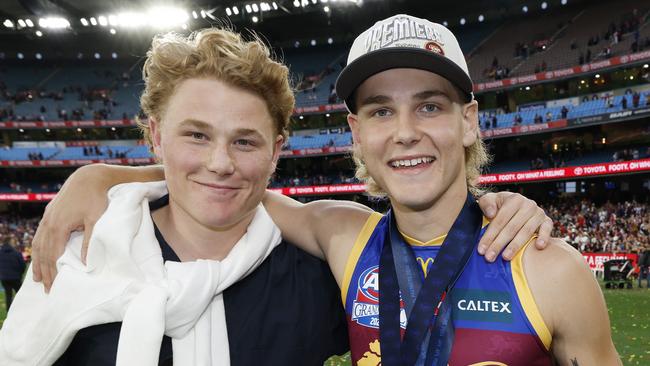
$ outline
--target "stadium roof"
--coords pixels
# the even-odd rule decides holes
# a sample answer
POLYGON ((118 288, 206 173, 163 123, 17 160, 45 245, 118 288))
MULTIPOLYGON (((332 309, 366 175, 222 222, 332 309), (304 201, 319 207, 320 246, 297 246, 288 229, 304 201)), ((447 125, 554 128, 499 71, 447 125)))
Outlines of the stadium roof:
POLYGON ((52 47, 63 50, 59 54, 67 54, 66 49, 105 46, 122 53, 130 53, 149 43, 153 34, 168 30, 183 32, 216 24, 230 23, 238 30, 251 29, 264 35, 275 45, 282 47, 293 45, 295 41, 315 39, 319 42, 333 38, 335 43, 346 43, 377 20, 399 13, 409 13, 443 23, 448 22, 450 27, 470 26, 481 22, 501 21, 510 17, 521 16, 523 7, 530 8, 529 17, 540 11, 562 11, 564 2, 573 7, 596 1, 582 0, 468 0, 461 1, 379 0, 228 0, 221 1, 190 0, 0 0, 0 52, 14 52, 21 49, 52 47))

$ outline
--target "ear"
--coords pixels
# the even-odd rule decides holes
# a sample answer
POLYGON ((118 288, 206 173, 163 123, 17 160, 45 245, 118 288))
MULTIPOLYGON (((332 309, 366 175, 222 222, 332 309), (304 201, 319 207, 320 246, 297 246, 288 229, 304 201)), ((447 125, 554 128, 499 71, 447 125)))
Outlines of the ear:
POLYGON ((280 156, 280 152, 282 151, 282 147, 285 141, 283 136, 282 135, 278 135, 275 142, 274 147, 270 174, 272 174, 276 171, 278 161, 280 156))
POLYGON ((468 147, 475 143, 479 136, 478 104, 476 100, 472 100, 472 101, 462 106, 463 142, 464 147, 468 147))
POLYGON ((350 112, 347 116, 347 121, 349 126, 352 133, 353 142, 355 145, 359 145, 361 143, 359 129, 359 124, 358 115, 351 113, 350 112))
POLYGON ((148 117, 148 123, 150 130, 151 139, 152 139, 154 153, 158 159, 162 162, 162 158, 163 154, 162 155, 161 132, 161 128, 160 123, 154 117, 148 117))

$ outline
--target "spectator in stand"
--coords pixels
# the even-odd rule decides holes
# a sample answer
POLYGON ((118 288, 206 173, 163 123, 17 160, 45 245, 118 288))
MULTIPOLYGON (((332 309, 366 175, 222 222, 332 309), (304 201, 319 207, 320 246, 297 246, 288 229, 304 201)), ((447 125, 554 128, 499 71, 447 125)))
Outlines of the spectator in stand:
POLYGON ((563 105, 561 111, 561 115, 563 119, 566 119, 569 111, 566 105, 563 105))
POLYGON ((639 107, 640 99, 640 93, 637 91, 635 91, 632 97, 632 102, 633 108, 637 108, 639 107))
POLYGON ((522 124, 523 120, 522 116, 518 113, 515 117, 514 121, 515 125, 520 125, 522 124))
POLYGON ((9 236, 0 231, 0 280, 4 289, 5 294, 6 310, 9 311, 14 294, 20 289, 22 282, 22 278, 26 265, 23 257, 9 241, 9 236))
POLYGON ((534 122, 535 124, 539 124, 543 123, 543 119, 542 116, 541 116, 537 113, 536 113, 534 118, 534 122))
POLYGON ((553 115, 551 111, 547 111, 546 116, 546 121, 549 122, 553 120, 553 115))
POLYGON ((638 287, 642 289, 642 279, 646 278, 646 288, 650 290, 650 245, 646 245, 643 252, 639 253, 639 259, 638 266, 639 268, 638 287))
POLYGON ((622 109, 627 109, 628 105, 627 98, 626 96, 623 96, 621 100, 621 105, 622 109))

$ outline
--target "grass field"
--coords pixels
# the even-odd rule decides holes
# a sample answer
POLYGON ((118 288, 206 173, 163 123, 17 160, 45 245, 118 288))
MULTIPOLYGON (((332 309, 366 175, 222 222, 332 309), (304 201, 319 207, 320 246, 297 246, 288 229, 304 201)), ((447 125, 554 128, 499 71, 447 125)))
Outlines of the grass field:
MULTIPOLYGON (((608 307, 612 328, 613 340, 625 366, 640 365, 650 365, 650 289, 636 289, 629 290, 603 290, 608 307)), ((350 358, 348 354, 341 357, 334 357, 326 362, 324 366, 350 366, 350 358)), ((6 316, 4 302, 4 293, 0 291, 0 327, 6 316)))

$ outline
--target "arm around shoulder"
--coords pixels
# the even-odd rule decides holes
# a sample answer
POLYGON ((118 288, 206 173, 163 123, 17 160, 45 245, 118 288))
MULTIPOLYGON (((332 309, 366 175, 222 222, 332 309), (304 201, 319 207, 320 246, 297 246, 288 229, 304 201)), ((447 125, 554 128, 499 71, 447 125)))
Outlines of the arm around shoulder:
POLYGON ((552 335, 551 350, 559 365, 622 365, 612 341, 609 318, 604 298, 599 285, 580 253, 560 239, 553 239, 546 250, 540 251, 529 247, 524 255, 524 266, 529 285, 538 308, 552 335))
POLYGON ((315 256, 327 260, 334 274, 338 278, 339 268, 342 275, 345 262, 357 236, 373 211, 367 207, 358 203, 350 201, 328 200, 319 200, 304 204, 290 198, 267 190, 263 203, 274 221, 281 231, 283 238, 315 256))

